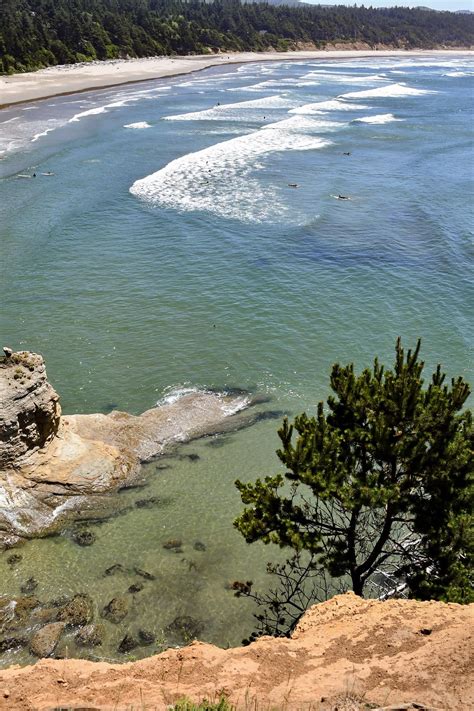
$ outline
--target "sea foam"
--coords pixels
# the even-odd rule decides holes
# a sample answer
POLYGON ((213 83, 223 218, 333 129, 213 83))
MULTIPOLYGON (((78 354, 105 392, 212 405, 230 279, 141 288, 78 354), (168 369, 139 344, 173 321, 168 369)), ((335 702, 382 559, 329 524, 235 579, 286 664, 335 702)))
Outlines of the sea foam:
POLYGON ((360 104, 356 104, 340 100, 341 99, 334 99, 332 100, 322 101, 303 105, 289 110, 289 114, 302 114, 307 115, 318 114, 322 114, 333 111, 342 111, 357 110, 370 109, 371 107, 360 104))
POLYGON ((242 119, 246 120, 251 117, 245 114, 250 110, 255 110, 288 108, 294 105, 293 101, 281 95, 272 95, 274 96, 262 97, 257 99, 226 104, 221 104, 205 110, 194 112, 164 116, 164 120, 171 120, 175 121, 180 120, 226 120, 230 119, 235 120, 242 119))
POLYGON ((144 121, 140 122, 137 122, 124 125, 124 128, 135 129, 143 129, 150 128, 151 126, 148 122, 144 121))
POLYGON ((396 121, 403 121, 403 119, 396 118, 392 113, 386 113, 388 114, 383 114, 365 117, 357 118, 353 120, 353 123, 382 124, 384 124, 396 121))
POLYGON ((435 93, 431 91, 413 88, 401 83, 390 84, 390 85, 368 90, 364 90, 342 94, 339 98, 361 99, 366 98, 395 98, 413 96, 418 96, 435 93))
POLYGON ((158 171, 134 183, 129 191, 141 199, 154 205, 184 211, 206 211, 227 218, 239 219, 245 222, 258 222, 279 220, 287 211, 287 205, 280 199, 278 190, 273 183, 263 186, 256 176, 261 159, 273 153, 294 150, 316 150, 329 145, 329 141, 306 133, 300 125, 300 130, 294 125, 290 131, 288 125, 282 127, 277 123, 272 126, 213 145, 197 152, 191 153, 174 160, 158 171))

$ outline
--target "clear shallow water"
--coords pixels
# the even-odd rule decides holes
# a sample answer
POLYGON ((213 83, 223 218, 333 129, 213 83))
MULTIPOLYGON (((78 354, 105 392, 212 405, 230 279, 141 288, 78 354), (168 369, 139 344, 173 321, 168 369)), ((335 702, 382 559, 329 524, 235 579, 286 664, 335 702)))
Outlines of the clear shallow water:
MULTIPOLYGON (((42 353, 65 412, 109 411, 112 407, 140 413, 175 386, 240 387, 271 395, 270 409, 292 413, 311 409, 327 394, 328 371, 334 361, 369 364, 375 353, 390 363, 398 334, 411 346, 420 335, 429 369, 441 361, 450 375, 462 374, 472 381, 472 81, 472 58, 437 58, 257 63, 183 77, 50 100, 0 112, 2 274, 1 343, 42 353)), ((124 592, 137 576, 103 577, 103 570, 118 561, 131 571, 137 560, 158 576, 136 597, 131 614, 119 629, 109 625, 109 641, 97 654, 114 658, 120 636, 147 622, 159 635, 177 614, 189 614, 204 620, 203 640, 235 645, 251 630, 251 610, 246 601, 233 599, 224 584, 233 577, 260 579, 271 550, 244 544, 230 524, 241 507, 233 481, 276 471, 277 421, 268 420, 222 440, 222 446, 210 446, 207 440, 184 447, 179 453, 197 453, 201 459, 173 458, 170 469, 151 472, 147 490, 121 494, 131 511, 97 527, 98 541, 89 549, 79 548, 66 536, 33 542, 21 548, 24 560, 13 572, 0 557, 3 592, 13 595, 31 574, 39 580, 38 597, 47 600, 63 592, 91 591, 99 610, 113 595, 124 592), (164 497, 166 503, 151 509, 137 509, 133 501, 148 496, 164 497), (175 537, 183 539, 182 556, 162 549, 162 542, 175 537), (193 551, 196 540, 206 543, 206 551, 193 551)))

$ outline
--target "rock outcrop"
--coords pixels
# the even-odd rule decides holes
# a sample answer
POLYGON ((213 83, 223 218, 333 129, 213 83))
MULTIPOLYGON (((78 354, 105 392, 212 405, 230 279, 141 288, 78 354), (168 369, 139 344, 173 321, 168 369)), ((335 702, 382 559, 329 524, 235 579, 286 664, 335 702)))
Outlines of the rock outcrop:
POLYGON ((0 472, 12 465, 21 466, 31 454, 46 446, 58 431, 61 411, 59 403, 59 397, 47 379, 45 365, 41 356, 27 352, 19 352, 0 359, 0 472))
POLYGON ((12 545, 22 539, 54 532, 68 519, 80 512, 82 518, 103 515, 112 505, 111 493, 134 481, 140 472, 140 463, 158 456, 177 443, 198 437, 244 426, 247 422, 237 413, 249 404, 248 398, 241 394, 227 396, 218 393, 201 391, 191 392, 176 400, 149 410, 138 416, 116 411, 107 415, 101 414, 61 416, 59 397, 47 380, 43 358, 36 354, 22 352, 0 359, 0 545, 12 545))
MULTIPOLYGON (((45 659, 30 667, 0 670, 0 711, 63 708, 148 708, 163 711, 183 697, 199 702, 205 699, 216 702, 223 693, 235 709, 281 709, 287 711, 359 711, 371 709, 379 711, 468 711, 473 709, 472 620, 473 606, 403 600, 386 601, 364 600, 349 593, 312 607, 303 618, 290 639, 264 637, 244 648, 222 649, 198 642, 129 664, 109 664, 70 659, 62 660, 45 659)), ((121 642, 124 651, 141 642, 127 635, 121 642)))

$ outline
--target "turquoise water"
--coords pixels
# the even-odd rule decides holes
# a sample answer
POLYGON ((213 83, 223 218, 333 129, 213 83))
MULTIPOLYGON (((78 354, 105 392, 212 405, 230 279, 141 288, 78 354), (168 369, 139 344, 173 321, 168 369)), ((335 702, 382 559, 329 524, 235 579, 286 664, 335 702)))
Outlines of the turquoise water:
MULTIPOLYGON (((472 381, 472 128, 473 66, 469 56, 256 63, 40 102, 0 112, 2 277, 0 332, 5 344, 42 353, 66 413, 106 411, 117 408, 139 413, 179 387, 244 388, 270 396, 269 409, 281 412, 311 411, 328 394, 328 371, 335 360, 365 366, 376 354, 390 363, 398 334, 410 346, 421 336, 423 353, 430 370, 440 361, 450 375, 462 374, 472 381)), ((243 543, 230 524, 241 506, 232 481, 276 471, 277 421, 265 420, 214 445, 205 440, 185 447, 166 470, 152 471, 146 494, 166 497, 166 506, 143 510, 133 506, 144 492, 122 494, 131 511, 97 527, 98 541, 89 549, 79 549, 67 535, 24 545, 22 565, 13 572, 0 560, 6 593, 18 593, 20 584, 32 574, 40 580, 39 597, 53 596, 54 591, 95 593, 98 609, 125 583, 103 577, 103 569, 120 560, 126 567, 138 558, 159 576, 133 608, 132 629, 145 616, 159 634, 177 614, 191 614, 205 621, 202 639, 234 645, 251 630, 251 609, 245 600, 234 600, 224 585, 231 578, 248 577, 263 581, 263 565, 272 551, 243 543), (183 560, 160 547, 170 536, 183 538, 183 560), (192 552, 195 540, 205 542, 206 552, 192 552), (182 455, 197 452, 196 462, 182 455)), ((102 654, 113 658, 121 630, 113 629, 102 654)))

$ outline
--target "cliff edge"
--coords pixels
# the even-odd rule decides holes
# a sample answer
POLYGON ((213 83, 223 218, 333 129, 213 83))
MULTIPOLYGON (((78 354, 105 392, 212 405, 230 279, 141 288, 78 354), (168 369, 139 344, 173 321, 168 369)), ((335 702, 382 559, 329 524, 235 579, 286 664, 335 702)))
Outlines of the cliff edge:
POLYGON ((472 620, 473 606, 403 600, 381 601, 361 599, 349 592, 312 607, 302 619, 291 639, 263 637, 247 647, 224 650, 199 641, 134 663, 114 664, 76 660, 41 660, 33 666, 0 671, 0 709, 32 710, 86 708, 90 711, 139 708, 163 711, 183 697, 199 702, 205 698, 215 702, 222 693, 238 709, 301 711, 355 711, 363 709, 470 711, 473 707, 474 673, 471 656, 473 631, 472 620))

